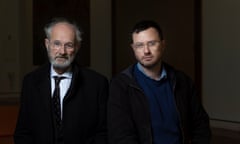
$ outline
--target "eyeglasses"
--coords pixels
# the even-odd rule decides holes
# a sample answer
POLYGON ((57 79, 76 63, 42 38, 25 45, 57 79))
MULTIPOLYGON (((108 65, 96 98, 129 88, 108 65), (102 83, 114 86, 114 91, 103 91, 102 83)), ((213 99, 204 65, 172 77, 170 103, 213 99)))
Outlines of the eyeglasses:
POLYGON ((154 41, 149 41, 145 43, 141 42, 133 43, 132 46, 136 49, 142 49, 146 46, 150 48, 156 47, 157 45, 160 41, 156 40, 152 40, 154 41))
POLYGON ((58 50, 62 47, 64 47, 64 49, 69 50, 73 50, 75 45, 73 44, 75 43, 69 42, 68 42, 64 44, 59 41, 55 41, 51 42, 50 40, 50 43, 54 49, 58 50))

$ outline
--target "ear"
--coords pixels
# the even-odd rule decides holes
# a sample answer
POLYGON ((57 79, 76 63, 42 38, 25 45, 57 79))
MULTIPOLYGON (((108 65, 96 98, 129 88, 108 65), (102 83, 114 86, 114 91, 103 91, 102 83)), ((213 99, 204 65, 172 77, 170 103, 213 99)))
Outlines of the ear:
POLYGON ((75 46, 76 48, 77 53, 78 52, 81 46, 81 42, 77 42, 75 46))
POLYGON ((48 49, 50 44, 50 43, 49 39, 45 38, 45 45, 46 49, 48 49))
POLYGON ((161 40, 161 45, 163 49, 164 51, 166 47, 166 43, 165 40, 161 40))
POLYGON ((132 49, 133 51, 134 49, 133 42, 132 44, 131 42, 130 46, 132 49))

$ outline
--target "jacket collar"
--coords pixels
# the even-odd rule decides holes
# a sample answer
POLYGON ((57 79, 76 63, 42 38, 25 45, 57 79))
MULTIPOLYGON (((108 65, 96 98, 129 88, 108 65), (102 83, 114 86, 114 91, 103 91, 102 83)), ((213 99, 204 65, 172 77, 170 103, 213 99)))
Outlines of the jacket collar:
MULTIPOLYGON (((43 96, 48 96, 50 99, 49 95, 51 95, 51 94, 50 71, 51 65, 49 62, 42 67, 38 73, 38 78, 37 82, 39 91, 43 96)), ((75 94, 78 89, 78 88, 75 87, 80 87, 81 85, 81 74, 79 65, 77 63, 73 62, 72 67, 72 80, 69 88, 67 92, 65 98, 64 96, 64 101, 75 95, 75 94)))
MULTIPOLYGON (((161 64, 164 65, 168 78, 170 78, 171 85, 172 84, 175 88, 176 79, 175 72, 176 70, 170 65, 164 62, 161 64)), ((134 64, 130 65, 128 68, 121 72, 121 74, 122 74, 133 80, 132 82, 134 82, 131 84, 138 85, 134 76, 134 68, 137 63, 134 64)))

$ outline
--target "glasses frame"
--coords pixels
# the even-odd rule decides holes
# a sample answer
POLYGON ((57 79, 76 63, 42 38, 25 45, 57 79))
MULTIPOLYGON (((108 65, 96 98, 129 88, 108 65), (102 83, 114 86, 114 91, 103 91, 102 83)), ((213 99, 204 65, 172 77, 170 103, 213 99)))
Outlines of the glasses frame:
POLYGON ((157 46, 161 41, 159 40, 150 40, 152 41, 148 41, 144 43, 145 42, 137 42, 132 44, 132 47, 136 49, 143 49, 147 46, 149 48, 153 48, 157 46))
POLYGON ((57 40, 53 41, 49 40, 49 42, 53 49, 59 50, 59 49, 63 47, 65 50, 74 50, 75 46, 76 45, 72 42, 70 42, 62 43, 61 41, 57 40))

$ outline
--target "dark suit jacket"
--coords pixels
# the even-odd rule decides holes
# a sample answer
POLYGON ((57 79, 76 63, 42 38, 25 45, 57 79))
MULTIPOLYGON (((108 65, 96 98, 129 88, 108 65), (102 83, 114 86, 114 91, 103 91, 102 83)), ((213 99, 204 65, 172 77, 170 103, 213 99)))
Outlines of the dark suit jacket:
MULTIPOLYGON (((89 69, 80 69, 76 64, 73 68, 73 75, 71 85, 63 101, 63 115, 62 120, 63 124, 64 142, 66 144, 106 144, 106 105, 108 93, 108 82, 105 77, 89 69)), ((51 93, 50 70, 50 63, 25 76, 22 89, 21 98, 21 105, 18 119, 15 131, 14 138, 15 144, 54 144, 54 131, 53 116, 51 106, 51 93)))

